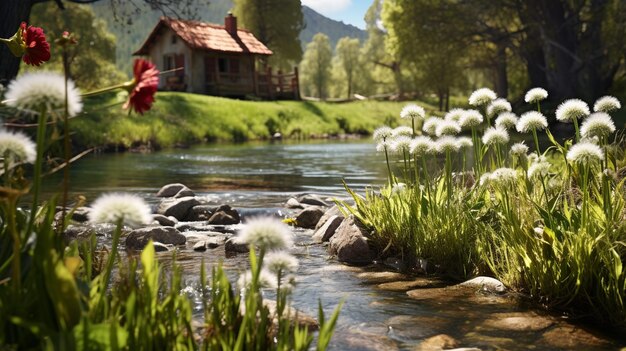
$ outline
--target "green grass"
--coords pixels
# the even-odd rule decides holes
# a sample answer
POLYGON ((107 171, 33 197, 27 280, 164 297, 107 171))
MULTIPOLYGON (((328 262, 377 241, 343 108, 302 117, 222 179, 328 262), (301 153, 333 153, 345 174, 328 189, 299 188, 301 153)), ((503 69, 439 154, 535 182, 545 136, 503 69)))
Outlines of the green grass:
MULTIPOLYGON (((339 104, 333 103, 298 101, 245 101, 194 94, 159 92, 152 110, 143 115, 129 114, 118 105, 103 107, 115 103, 116 99, 111 97, 88 100, 86 109, 87 113, 72 121, 72 128, 75 133, 73 140, 75 144, 83 147, 106 146, 116 146, 129 147, 141 144, 149 144, 155 147, 169 147, 181 144, 187 145, 207 141, 241 141, 267 139, 277 132, 288 138, 308 138, 347 133, 368 135, 380 124, 395 125, 399 123, 398 115, 405 103, 393 102, 364 101, 339 104)), ((119 99, 123 99, 125 94, 120 94, 119 99)))

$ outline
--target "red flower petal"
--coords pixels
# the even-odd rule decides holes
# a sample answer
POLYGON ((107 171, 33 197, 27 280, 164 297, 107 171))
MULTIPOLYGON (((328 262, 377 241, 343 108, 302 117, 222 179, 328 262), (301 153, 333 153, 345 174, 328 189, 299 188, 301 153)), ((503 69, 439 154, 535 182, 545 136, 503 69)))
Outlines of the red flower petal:
POLYGON ((43 29, 31 26, 27 27, 25 23, 21 23, 21 27, 23 31, 22 35, 26 46, 26 51, 23 57, 23 61, 27 64, 37 66, 44 62, 48 61, 50 58, 50 46, 46 39, 43 29))
POLYGON ((150 109, 155 100, 154 96, 157 90, 159 81, 159 72, 154 64, 144 59, 137 59, 134 63, 133 71, 135 84, 130 93, 129 99, 124 106, 124 108, 131 108, 140 114, 142 114, 150 109))

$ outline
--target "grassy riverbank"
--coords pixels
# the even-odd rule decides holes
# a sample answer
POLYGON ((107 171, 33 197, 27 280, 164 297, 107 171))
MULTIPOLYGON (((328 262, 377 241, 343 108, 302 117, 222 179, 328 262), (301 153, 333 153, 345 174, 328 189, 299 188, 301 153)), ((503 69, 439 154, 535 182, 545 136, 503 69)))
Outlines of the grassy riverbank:
POLYGON ((193 94, 161 92, 157 96, 153 109, 144 115, 128 115, 119 105, 109 106, 116 103, 116 98, 87 101, 87 109, 88 113, 73 121, 74 142, 82 147, 103 146, 118 146, 129 147, 149 144, 155 147, 168 147, 178 145, 187 145, 207 141, 238 141, 267 139, 279 131, 285 138, 311 138, 345 134, 370 134, 380 124, 394 125, 398 123, 398 115, 404 104, 395 102, 364 101, 338 104, 333 103, 298 101, 245 101, 193 94))

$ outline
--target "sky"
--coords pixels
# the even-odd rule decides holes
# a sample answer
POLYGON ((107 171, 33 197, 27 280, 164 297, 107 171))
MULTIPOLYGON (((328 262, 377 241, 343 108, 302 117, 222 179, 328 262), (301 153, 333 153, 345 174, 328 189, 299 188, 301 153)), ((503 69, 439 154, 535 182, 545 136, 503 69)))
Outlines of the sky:
POLYGON ((343 22, 354 25, 362 29, 365 29, 364 15, 369 7, 372 3, 372 0, 302 0, 302 4, 311 8, 325 16, 335 20, 343 21, 343 22))

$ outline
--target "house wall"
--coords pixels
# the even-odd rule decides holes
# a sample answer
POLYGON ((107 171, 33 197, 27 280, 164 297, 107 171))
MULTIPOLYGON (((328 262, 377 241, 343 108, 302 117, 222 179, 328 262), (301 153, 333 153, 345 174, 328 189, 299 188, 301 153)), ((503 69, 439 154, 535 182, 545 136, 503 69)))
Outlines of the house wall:
MULTIPOLYGON (((182 75, 185 84, 184 91, 192 92, 194 85, 192 79, 193 65, 192 54, 192 50, 185 44, 183 40, 177 37, 171 29, 167 28, 163 28, 156 39, 151 46, 149 50, 149 56, 152 62, 156 64, 157 68, 162 72, 167 70, 165 57, 183 54, 184 58, 184 72, 176 72, 166 73, 161 76, 159 82, 159 89, 165 89, 169 78, 176 75, 182 75), (176 37, 175 41, 172 37, 176 37)), ((175 62, 173 69, 178 65, 175 62)))

